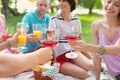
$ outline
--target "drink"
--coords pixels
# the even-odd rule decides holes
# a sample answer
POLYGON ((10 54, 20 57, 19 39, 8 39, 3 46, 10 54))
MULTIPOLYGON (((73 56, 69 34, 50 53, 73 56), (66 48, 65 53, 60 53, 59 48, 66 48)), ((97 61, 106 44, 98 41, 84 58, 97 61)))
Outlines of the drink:
POLYGON ((54 30, 47 30, 47 32, 45 32, 49 35, 53 35, 54 34, 54 30))
MULTIPOLYGON (((73 59, 79 56, 78 55, 78 54, 74 52, 71 50, 72 51, 64 55, 68 58, 73 59)), ((72 35, 66 35, 68 36, 64 36, 66 37, 64 38, 70 42, 74 41, 78 39, 78 36, 74 35, 70 36, 72 35)))
POLYGON ((74 41, 78 39, 78 36, 65 36, 65 40, 66 39, 71 42, 72 41, 74 41))
POLYGON ((26 44, 26 35, 19 35, 18 38, 18 44, 21 46, 25 46, 26 44))
POLYGON ((33 34, 36 35, 37 38, 41 38, 42 36, 42 32, 40 31, 33 31, 33 34))
POLYGON ((43 41, 42 42, 42 46, 45 47, 51 47, 51 48, 57 45, 58 42, 53 40, 45 40, 43 41))
POLYGON ((12 35, 4 34, 6 35, 2 35, 3 40, 5 41, 9 38, 13 36, 12 35))

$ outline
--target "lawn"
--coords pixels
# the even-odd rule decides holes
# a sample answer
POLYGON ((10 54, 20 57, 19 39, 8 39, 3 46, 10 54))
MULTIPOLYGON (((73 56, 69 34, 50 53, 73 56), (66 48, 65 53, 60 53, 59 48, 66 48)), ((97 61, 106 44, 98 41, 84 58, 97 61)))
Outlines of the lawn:
MULTIPOLYGON (((81 15, 77 14, 79 15, 75 15, 78 16, 81 21, 82 25, 82 33, 83 31, 82 35, 82 39, 88 43, 92 43, 92 39, 91 28, 91 23, 95 20, 101 19, 102 17, 103 16, 96 14, 90 15, 84 14, 86 15, 81 15)), ((23 16, 24 15, 18 15, 20 16, 15 16, 9 17, 11 18, 6 20, 6 26, 8 27, 8 31, 9 29, 11 32, 11 30, 15 32, 16 30, 16 26, 17 22, 20 22, 22 20, 23 16)), ((53 14, 52 13, 52 15, 53 15, 53 14)))
POLYGON ((93 42, 92 38, 91 27, 91 23, 96 20, 103 18, 101 15, 95 14, 93 15, 77 15, 81 21, 82 27, 82 33, 83 31, 82 35, 82 39, 88 43, 93 43, 92 40, 93 42))

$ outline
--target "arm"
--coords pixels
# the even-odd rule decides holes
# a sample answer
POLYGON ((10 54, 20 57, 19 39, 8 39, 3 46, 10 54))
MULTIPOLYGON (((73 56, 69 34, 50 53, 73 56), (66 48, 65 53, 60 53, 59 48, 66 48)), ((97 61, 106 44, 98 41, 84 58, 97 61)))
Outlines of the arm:
POLYGON ((30 68, 34 65, 39 64, 44 64, 50 60, 52 59, 52 52, 51 48, 44 48, 40 49, 34 52, 32 52, 28 54, 0 54, 0 77, 6 77, 10 76, 15 75, 26 70, 26 69, 30 68))
MULTIPOLYGON (((110 53, 108 54, 114 55, 118 55, 116 54, 120 53, 120 39, 114 44, 116 45, 108 46, 104 46, 106 51, 105 52, 106 54, 110 53)), ((95 45, 87 44, 86 46, 88 51, 93 52, 95 53, 100 51, 99 45, 95 45)))
MULTIPOLYGON (((93 59, 95 72, 96 80, 100 80, 100 76, 101 68, 101 59, 102 61, 101 57, 98 56, 100 55, 94 54, 93 59)), ((99 43, 99 39, 98 35, 99 31, 99 23, 97 22, 93 22, 92 25, 92 31, 94 44, 98 45, 99 43)))
POLYGON ((17 33, 11 38, 6 41, 1 42, 0 45, 0 51, 4 49, 9 48, 10 44, 12 46, 16 44, 17 44, 17 37, 19 34, 19 32, 17 33), (9 44, 8 46, 8 42, 9 40, 9 44))

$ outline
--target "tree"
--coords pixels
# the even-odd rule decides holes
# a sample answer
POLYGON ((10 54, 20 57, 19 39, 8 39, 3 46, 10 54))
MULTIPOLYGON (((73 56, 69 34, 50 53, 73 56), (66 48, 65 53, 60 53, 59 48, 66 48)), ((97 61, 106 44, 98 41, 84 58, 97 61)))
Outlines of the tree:
POLYGON ((8 0, 2 0, 2 4, 4 9, 4 11, 5 16, 8 20, 9 16, 9 11, 8 4, 8 0))
POLYGON ((96 8, 98 8, 98 4, 100 9, 102 7, 101 4, 102 6, 101 0, 79 0, 78 3, 80 5, 84 7, 89 9, 89 14, 92 14, 92 11, 95 6, 97 6, 96 8), (97 2, 97 5, 96 4, 97 2))
POLYGON ((15 2, 15 8, 12 8, 8 5, 12 5, 10 4, 13 3, 13 0, 5 0, 1 0, 1 3, 3 7, 4 14, 7 20, 9 17, 10 13, 12 13, 12 15, 17 16, 19 14, 17 10, 17 5, 16 7, 17 0, 14 0, 15 2))

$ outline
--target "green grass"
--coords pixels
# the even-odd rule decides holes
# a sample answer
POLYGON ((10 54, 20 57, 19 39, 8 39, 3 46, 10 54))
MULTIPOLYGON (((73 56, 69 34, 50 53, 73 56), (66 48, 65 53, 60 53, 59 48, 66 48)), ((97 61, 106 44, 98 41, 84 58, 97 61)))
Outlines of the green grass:
MULTIPOLYGON (((89 16, 91 15, 75 15, 78 16, 81 21, 82 25, 82 33, 83 31, 82 35, 82 39, 88 43, 92 43, 93 39, 92 41, 91 27, 91 23, 94 21, 102 18, 102 16, 97 14, 92 14, 94 15, 89 16)), ((16 31, 16 24, 22 20, 23 16, 24 15, 20 15, 18 16, 13 16, 9 18, 11 19, 6 20, 6 25, 8 28, 10 30, 16 31), (13 27, 15 28, 12 28, 13 27), (14 29, 15 30, 13 30, 13 29, 14 29)), ((51 14, 52 16, 55 14, 51 14)))
POLYGON ((95 14, 93 15, 89 16, 91 15, 77 15, 81 21, 82 29, 82 33, 83 31, 82 35, 82 39, 88 43, 93 43, 92 40, 93 42, 92 38, 93 40, 91 30, 91 25, 93 21, 103 18, 101 17, 103 16, 95 14))

